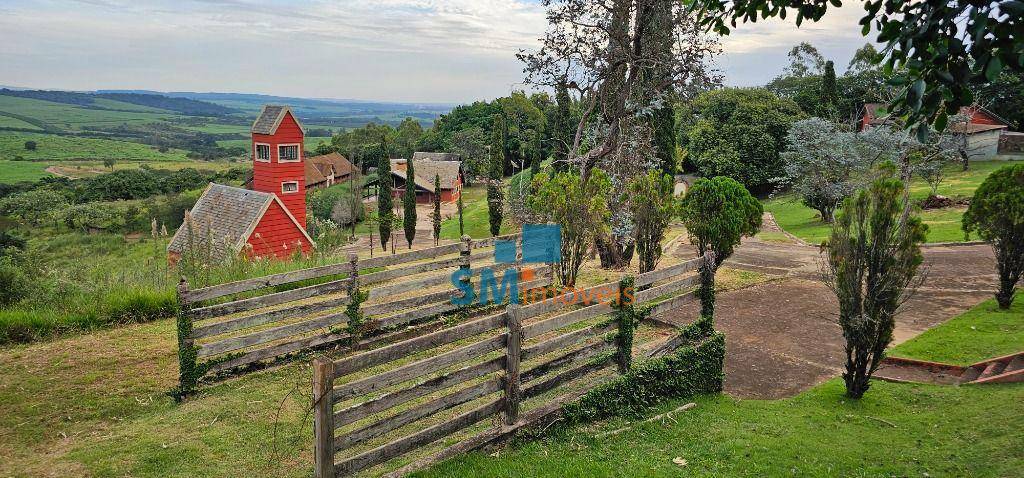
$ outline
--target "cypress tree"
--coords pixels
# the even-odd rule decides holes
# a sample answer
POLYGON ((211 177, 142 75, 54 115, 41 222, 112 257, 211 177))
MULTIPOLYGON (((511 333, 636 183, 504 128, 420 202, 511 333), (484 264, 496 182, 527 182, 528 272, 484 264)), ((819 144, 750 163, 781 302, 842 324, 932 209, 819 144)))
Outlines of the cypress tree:
POLYGON ((572 101, 568 91, 567 82, 564 78, 557 86, 556 91, 556 111, 552 134, 552 138, 554 142, 553 153, 554 161, 554 167, 556 171, 564 171, 567 167, 566 161, 568 157, 573 138, 573 134, 571 120, 571 105, 572 101))
POLYGON ((543 150, 541 142, 541 136, 540 132, 535 131, 533 136, 534 148, 534 156, 531 162, 531 177, 539 173, 542 161, 543 161, 543 150))
POLYGON ((463 203, 461 191, 457 201, 457 208, 459 225, 459 229, 460 239, 465 233, 464 229, 463 210, 463 203))
POLYGON ((489 221, 491 236, 498 235, 502 221, 503 207, 503 197, 501 186, 505 161, 504 147, 505 141, 505 118, 499 114, 494 116, 494 125, 492 133, 492 142, 490 148, 490 171, 487 188, 489 221))
POLYGON ((403 210, 404 214, 403 227, 409 250, 415 237, 416 229, 417 216, 416 207, 416 189, 414 167, 414 161, 410 158, 407 162, 405 189, 403 196, 403 210))
POLYGON ((392 183, 393 181, 390 169, 390 159, 388 153, 386 138, 382 137, 378 160, 378 195, 377 199, 378 205, 378 230, 382 249, 387 252, 387 243, 391 236, 393 199, 392 198, 392 183))
POLYGON ((822 78, 820 93, 819 112, 819 116, 826 119, 836 119, 837 114, 838 96, 838 90, 835 70, 833 62, 830 60, 826 62, 822 78))
POLYGON ((436 246, 439 241, 439 237, 441 229, 441 223, 440 200, 441 196, 440 179, 438 174, 435 174, 434 186, 433 211, 433 222, 434 242, 436 246))

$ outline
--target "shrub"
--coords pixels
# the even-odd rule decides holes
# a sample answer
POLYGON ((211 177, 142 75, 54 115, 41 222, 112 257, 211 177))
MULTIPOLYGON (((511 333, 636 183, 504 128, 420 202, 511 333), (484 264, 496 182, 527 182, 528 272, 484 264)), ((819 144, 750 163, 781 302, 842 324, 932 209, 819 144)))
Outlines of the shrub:
POLYGON ((583 184, 579 176, 571 172, 563 172, 550 176, 544 171, 533 178, 532 191, 529 201, 529 207, 543 219, 561 225, 561 237, 560 262, 555 264, 556 272, 563 286, 571 286, 575 284, 576 277, 587 250, 597 235, 607 229, 609 210, 605 199, 611 186, 609 178, 601 169, 594 169, 587 183, 583 184))
POLYGON ((28 279, 21 267, 17 264, 13 255, 9 254, 0 255, 0 307, 6 307, 18 302, 28 294, 29 290, 28 283, 28 279))
POLYGON ((37 148, 37 143, 34 141, 26 141, 24 144, 24 149, 28 151, 35 151, 37 148))
POLYGON ((33 225, 39 225, 46 221, 59 217, 59 213, 68 207, 69 203, 63 195, 55 191, 44 189, 40 189, 14 194, 0 200, 0 215, 4 215, 19 218, 23 221, 33 225))
POLYGON ((884 357, 886 348, 893 339, 896 311, 913 288, 915 276, 923 258, 920 247, 925 239, 927 228, 918 217, 907 213, 911 205, 904 203, 904 184, 897 179, 883 176, 875 180, 868 189, 859 192, 845 201, 827 242, 828 264, 825 270, 826 280, 839 301, 839 321, 846 344, 846 362, 843 376, 848 397, 861 398, 869 387, 870 378, 884 357))
POLYGON ((654 170, 633 180, 629 186, 629 204, 635 226, 634 237, 639 260, 639 272, 644 273, 654 270, 662 254, 661 243, 670 220, 677 214, 677 208, 673 196, 673 178, 659 170, 654 170))
POLYGON ((664 399, 681 398, 707 393, 721 392, 724 378, 723 367, 725 352, 725 336, 719 333, 698 344, 684 347, 669 356, 647 360, 636 365, 625 374, 602 384, 584 394, 579 401, 568 404, 563 407, 565 419, 570 423, 586 422, 613 416, 640 417, 664 399))
POLYGON ((1014 298, 1016 285, 1024 272, 1024 164, 1002 167, 988 176, 976 191, 968 209, 962 218, 962 227, 966 234, 975 233, 984 240, 991 243, 995 251, 1000 284, 996 297, 1000 308, 1008 310, 1014 298))
POLYGON ((157 177, 154 173, 141 169, 126 169, 97 176, 93 178, 84 180, 83 197, 86 201, 109 200, 119 200, 142 199, 161 193, 161 188, 157 177))
POLYGON ((64 222, 69 227, 79 229, 86 233, 91 230, 120 231, 126 225, 125 214, 114 205, 109 203, 92 202, 72 206, 64 211, 64 222))

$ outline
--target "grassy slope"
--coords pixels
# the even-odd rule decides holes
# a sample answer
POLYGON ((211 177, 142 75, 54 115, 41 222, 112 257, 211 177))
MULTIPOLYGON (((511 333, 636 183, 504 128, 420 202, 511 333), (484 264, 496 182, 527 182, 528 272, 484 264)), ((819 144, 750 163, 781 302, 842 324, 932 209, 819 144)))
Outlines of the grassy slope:
POLYGON ((51 174, 45 171, 47 164, 36 162, 0 160, 0 183, 10 183, 24 181, 34 181, 47 176, 51 176, 51 174))
MULTIPOLYGON (((803 205, 797 197, 785 196, 764 202, 766 211, 772 212, 781 227, 788 232, 812 243, 818 243, 827 238, 830 231, 830 226, 820 221, 817 212, 803 205)), ((945 180, 937 190, 937 194, 951 197, 956 196, 970 196, 988 174, 1002 166, 1013 163, 1005 161, 983 161, 971 163, 971 169, 967 172, 959 171, 959 166, 952 166, 945 180)), ((956 242, 964 240, 964 235, 960 227, 960 219, 963 212, 962 208, 922 211, 922 217, 929 227, 928 242, 956 242)), ((911 188, 912 199, 922 199, 928 196, 930 189, 928 185, 920 181, 915 181, 911 188)))
POLYGON ((58 161, 78 159, 97 159, 112 158, 118 160, 187 160, 184 151, 172 149, 165 153, 159 152, 156 147, 132 142, 37 133, 0 132, 0 160, 10 160, 19 155, 27 160, 48 161, 58 161), (24 146, 26 141, 35 141, 38 147, 33 151, 26 150, 24 146))
MULTIPOLYGON (((477 184, 463 189, 463 201, 464 209, 463 213, 464 227, 464 232, 474 238, 483 238, 490 237, 489 215, 488 211, 486 186, 482 184, 477 184)), ((441 239, 456 239, 460 238, 458 216, 457 214, 451 219, 442 222, 441 239)), ((501 234, 513 233, 513 227, 505 220, 501 228, 501 234)))
MULTIPOLYGON (((841 380, 835 379, 792 398, 781 400, 739 400, 724 396, 698 396, 696 409, 674 415, 673 419, 640 424, 623 433, 597 439, 595 435, 625 426, 622 418, 561 432, 540 441, 527 442, 501 452, 497 458, 479 452, 458 458, 418 474, 425 477, 472 476, 783 476, 1013 476, 1024 466, 1024 456, 1016 445, 1024 419, 1024 384, 960 387, 873 382, 871 390, 860 401, 845 399, 841 380), (677 456, 687 461, 684 468, 672 461, 677 456)), ((893 355, 966 363, 1020 349, 1024 341, 1024 301, 1019 300, 1011 312, 995 312, 990 301, 894 349, 893 355)), ((679 401, 661 406, 662 411, 672 410, 686 401, 679 401)))
POLYGON ((41 121, 54 129, 70 131, 78 131, 88 126, 114 127, 123 124, 157 122, 176 116, 167 111, 110 100, 100 100, 99 106, 118 109, 114 110, 83 108, 78 106, 33 99, 0 95, 0 111, 20 115, 41 121))
POLYGON ((956 318, 925 332, 912 340, 894 347, 889 353, 896 356, 964 365, 990 358, 1024 350, 1024 298, 1018 297, 1010 309, 1006 311, 1000 310, 993 299, 982 303, 956 318))
POLYGON ((43 129, 38 126, 27 122, 17 118, 0 114, 0 128, 13 128, 35 130, 40 131, 43 129))

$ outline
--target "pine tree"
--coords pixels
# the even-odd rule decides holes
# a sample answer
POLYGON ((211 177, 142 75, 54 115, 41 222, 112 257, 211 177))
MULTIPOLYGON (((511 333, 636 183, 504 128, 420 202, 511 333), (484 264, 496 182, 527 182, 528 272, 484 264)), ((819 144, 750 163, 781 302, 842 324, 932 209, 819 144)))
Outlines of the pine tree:
POLYGON ((378 230, 382 249, 387 252, 387 243, 391 236, 391 232, 393 213, 392 185, 393 181, 392 177, 387 145, 386 138, 382 137, 380 151, 377 152, 378 156, 378 193, 377 197, 378 207, 378 230))
POLYGON ((839 101, 836 75, 834 67, 834 63, 830 60, 825 63, 820 92, 819 110, 818 115, 823 118, 828 119, 836 119, 837 113, 837 105, 839 101))
POLYGON ((492 134, 492 143, 490 147, 490 171, 487 189, 490 232, 492 236, 497 236, 501 228, 503 209, 503 196, 501 185, 504 169, 505 160, 504 147, 506 135, 506 125, 504 116, 499 114, 494 117, 494 126, 492 134))
POLYGON ((417 218, 416 205, 416 189, 414 167, 414 161, 410 158, 407 162, 405 189, 403 196, 403 210, 404 214, 403 227, 409 250, 410 249, 415 236, 417 218))
POLYGON ((433 222, 434 242, 436 246, 439 241, 439 237, 441 229, 441 219, 440 204, 441 192, 439 175, 435 174, 434 186, 433 209, 433 222))

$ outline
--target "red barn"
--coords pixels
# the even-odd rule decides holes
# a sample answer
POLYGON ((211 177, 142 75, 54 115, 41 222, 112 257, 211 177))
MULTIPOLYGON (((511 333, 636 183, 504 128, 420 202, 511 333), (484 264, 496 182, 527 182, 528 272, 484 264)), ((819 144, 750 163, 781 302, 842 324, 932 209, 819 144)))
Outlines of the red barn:
POLYGON ((176 262, 185 252, 194 251, 201 257, 213 259, 239 253, 251 258, 273 257, 285 259, 298 254, 308 254, 314 245, 306 230, 305 169, 303 154, 304 129, 287 106, 265 105, 252 127, 253 155, 253 173, 252 190, 211 183, 203 193, 174 236, 168 247, 170 262, 176 262))

